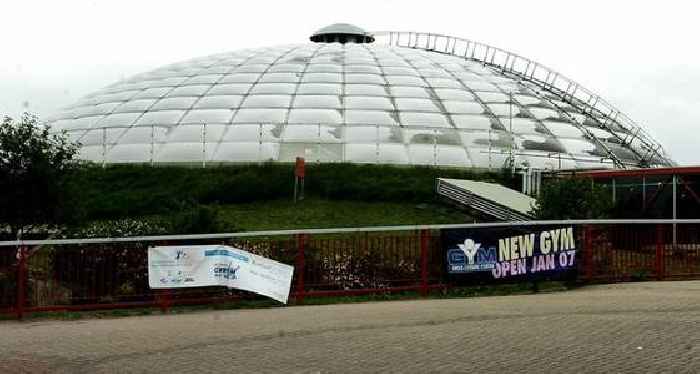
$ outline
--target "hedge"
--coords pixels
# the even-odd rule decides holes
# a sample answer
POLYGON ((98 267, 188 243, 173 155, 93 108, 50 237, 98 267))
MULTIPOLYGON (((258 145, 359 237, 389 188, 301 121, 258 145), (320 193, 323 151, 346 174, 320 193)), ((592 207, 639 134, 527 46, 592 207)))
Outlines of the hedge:
MULTIPOLYGON (((87 166, 80 168, 67 177, 66 186, 78 196, 85 219, 110 219, 176 212, 199 205, 244 203, 265 200, 292 198, 294 186, 293 166, 286 164, 271 164, 224 166, 201 168, 174 166, 117 165, 105 167, 87 166)), ((500 171, 491 172, 469 169, 446 169, 430 167, 400 167, 379 165, 329 164, 306 165, 305 195, 334 200, 404 202, 422 203, 435 200, 435 179, 439 177, 495 181, 510 186, 514 185, 515 179, 500 171)))

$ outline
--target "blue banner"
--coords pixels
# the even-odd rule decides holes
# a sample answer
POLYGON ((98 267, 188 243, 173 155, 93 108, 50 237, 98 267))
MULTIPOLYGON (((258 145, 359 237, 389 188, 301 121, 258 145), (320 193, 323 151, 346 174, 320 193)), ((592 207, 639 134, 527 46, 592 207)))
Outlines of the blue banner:
POLYGON ((442 241, 446 254, 447 273, 454 279, 513 280, 553 278, 574 272, 577 266, 576 262, 577 240, 573 226, 560 227, 514 226, 501 228, 455 229, 442 230, 442 241))

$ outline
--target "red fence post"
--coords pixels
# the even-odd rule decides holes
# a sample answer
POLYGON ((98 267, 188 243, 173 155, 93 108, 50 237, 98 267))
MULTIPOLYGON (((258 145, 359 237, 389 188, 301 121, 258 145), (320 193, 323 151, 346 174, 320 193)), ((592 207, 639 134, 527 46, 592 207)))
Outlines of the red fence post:
POLYGON ((420 231, 421 255, 421 294, 424 298, 428 293, 428 253, 429 239, 430 231, 424 229, 420 231))
POLYGON ((164 289, 166 290, 160 290, 158 294, 159 307, 162 313, 167 313, 172 303, 171 296, 171 292, 173 292, 169 289, 164 289))
POLYGON ((26 302, 26 294, 27 274, 28 276, 27 267, 27 252, 26 247, 22 246, 18 247, 17 256, 18 263, 17 272, 17 277, 16 282, 17 286, 16 305, 16 311, 17 319, 22 319, 26 302))
POLYGON ((656 270, 657 280, 663 280, 665 273, 664 245, 664 230, 663 225, 659 224, 658 223, 656 233, 656 270))
POLYGON ((299 303, 303 303, 305 294, 305 283, 304 279, 305 267, 305 246, 306 234, 297 234, 297 255, 296 260, 297 282, 297 286, 296 301, 299 303))
POLYGON ((592 229, 590 225, 586 225, 584 228, 584 238, 585 242, 584 247, 585 272, 585 276, 587 281, 591 281, 593 277, 593 256, 592 233, 592 229))
MULTIPOLYGON (((172 289, 165 289, 157 291, 156 297, 160 310, 162 314, 168 313, 170 308, 172 304, 172 289)), ((170 241, 161 241, 156 243, 162 246, 166 246, 170 245, 170 241)), ((149 248, 149 245, 146 245, 146 252, 149 248)))

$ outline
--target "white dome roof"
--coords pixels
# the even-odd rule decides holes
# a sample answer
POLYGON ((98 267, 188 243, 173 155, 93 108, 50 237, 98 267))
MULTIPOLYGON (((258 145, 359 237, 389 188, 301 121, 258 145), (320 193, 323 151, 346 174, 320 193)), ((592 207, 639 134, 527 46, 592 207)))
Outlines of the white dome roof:
POLYGON ((624 128, 598 127, 592 117, 577 110, 557 95, 536 84, 505 74, 499 69, 456 56, 410 48, 373 44, 308 43, 237 51, 208 56, 170 65, 124 80, 88 96, 51 118, 52 131, 67 130, 71 138, 82 143, 80 158, 104 163, 199 163, 203 162, 240 163, 273 161, 290 162, 300 155, 308 161, 456 166, 461 167, 501 167, 511 153, 516 154, 518 162, 541 168, 573 168, 614 167, 599 144, 602 140, 624 163, 637 164, 640 158, 627 147, 615 142, 624 128), (589 135, 582 133, 582 126, 587 126, 589 135), (599 140, 590 139, 590 132, 599 140))

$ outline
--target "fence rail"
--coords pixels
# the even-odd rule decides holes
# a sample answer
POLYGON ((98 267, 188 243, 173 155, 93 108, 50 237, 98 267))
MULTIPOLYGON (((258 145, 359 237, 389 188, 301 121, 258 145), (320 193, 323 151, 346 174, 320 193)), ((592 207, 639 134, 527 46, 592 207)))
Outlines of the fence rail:
POLYGON ((582 282, 611 282, 641 279, 667 279, 700 277, 700 220, 572 220, 567 221, 537 221, 477 224, 273 231, 246 233, 118 238, 10 241, 0 242, 0 313, 13 314, 20 318, 26 313, 44 311, 102 309, 137 307, 159 307, 165 310, 173 304, 198 304, 253 298, 252 294, 222 287, 208 287, 171 290, 153 290, 148 287, 147 250, 152 245, 226 244, 295 266, 291 297, 301 303, 305 297, 333 296, 412 291, 426 295, 431 289, 455 286, 454 278, 447 273, 446 249, 441 240, 441 230, 467 229, 474 233, 501 228, 530 229, 549 226, 574 226, 577 248, 578 280, 582 282))

